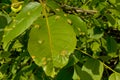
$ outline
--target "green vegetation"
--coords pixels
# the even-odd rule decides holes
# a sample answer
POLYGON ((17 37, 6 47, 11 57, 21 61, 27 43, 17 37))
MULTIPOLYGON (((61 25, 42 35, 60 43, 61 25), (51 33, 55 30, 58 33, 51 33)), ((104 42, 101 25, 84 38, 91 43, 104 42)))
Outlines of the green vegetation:
POLYGON ((120 78, 120 0, 0 0, 0 80, 119 80, 120 78))

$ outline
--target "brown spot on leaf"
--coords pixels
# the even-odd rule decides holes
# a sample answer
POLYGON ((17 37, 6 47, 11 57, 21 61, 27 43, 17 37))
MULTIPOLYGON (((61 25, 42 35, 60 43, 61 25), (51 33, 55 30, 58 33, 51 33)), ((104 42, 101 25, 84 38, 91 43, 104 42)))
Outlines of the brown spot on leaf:
POLYGON ((41 64, 46 65, 48 63, 45 61, 41 64))
POLYGON ((66 56, 67 55, 67 51, 66 50, 62 50, 64 51, 61 51, 60 55, 62 56, 66 56))
POLYGON ((32 59, 36 58, 34 57, 36 56, 32 56, 32 59))
POLYGON ((47 61, 46 57, 43 57, 42 60, 42 64, 45 65, 47 64, 46 59, 47 61))
POLYGON ((37 28, 41 27, 37 24, 33 27, 37 28))

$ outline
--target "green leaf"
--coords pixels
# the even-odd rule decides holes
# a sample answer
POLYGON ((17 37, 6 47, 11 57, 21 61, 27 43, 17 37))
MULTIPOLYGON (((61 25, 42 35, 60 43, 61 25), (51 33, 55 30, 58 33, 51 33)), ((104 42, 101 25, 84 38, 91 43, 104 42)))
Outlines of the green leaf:
POLYGON ((74 68, 73 80, 80 80, 80 78, 77 73, 75 69, 74 68))
POLYGON ((4 76, 0 71, 0 78, 1 80, 5 77, 4 76))
POLYGON ((73 79, 76 80, 93 80, 91 75, 90 75, 85 71, 81 70, 81 67, 77 65, 75 65, 74 68, 74 72, 73 79))
POLYGON ((70 68, 62 68, 57 75, 56 74, 55 80, 72 80, 73 70, 74 70, 73 67, 68 67, 70 68))
POLYGON ((5 29, 5 33, 2 41, 4 42, 3 47, 6 51, 7 49, 7 47, 8 43, 18 36, 22 33, 27 29, 28 29, 33 22, 34 21, 41 15, 42 8, 40 4, 36 2, 32 2, 30 3, 24 7, 22 11, 18 14, 17 15, 13 20, 5 29))
POLYGON ((57 5, 59 4, 52 0, 46 0, 46 2, 47 6, 51 9, 58 15, 62 15, 63 17, 64 13, 63 10, 62 10, 60 5, 57 5))
POLYGON ((95 52, 100 50, 100 44, 98 42, 93 42, 91 45, 92 52, 93 50, 95 52))
POLYGON ((0 29, 2 29, 7 25, 7 21, 6 17, 5 17, 1 15, 0 16, 0 29))
MULTIPOLYGON (((92 59, 88 59, 84 65, 83 64, 82 70, 89 74, 92 78, 92 80, 101 80, 104 68, 102 63, 100 61, 92 59)), ((84 78, 84 80, 85 80, 85 79, 84 78)))
POLYGON ((116 2, 116 0, 109 0, 110 3, 115 4, 116 2))
POLYGON ((7 21, 6 17, 5 17, 1 15, 0 16, 0 40, 1 42, 2 38, 5 26, 7 25, 7 21))
POLYGON ((10 23, 12 19, 11 18, 10 16, 1 12, 0 11, 0 16, 4 16, 7 20, 7 23, 10 23))
POLYGON ((96 8, 98 11, 101 11, 108 5, 107 2, 99 2, 99 3, 96 8))
POLYGON ((117 46, 117 42, 111 37, 107 37, 106 41, 107 39, 107 45, 106 43, 108 55, 114 57, 116 56, 117 46))
POLYGON ((90 36, 90 38, 97 39, 99 39, 103 36, 104 32, 98 27, 93 27, 95 28, 88 29, 88 33, 90 36))
POLYGON ((16 40, 12 48, 15 49, 23 47, 23 45, 18 41, 20 40, 16 40))
POLYGON ((87 33, 87 26, 85 22, 79 17, 75 15, 68 15, 68 17, 71 21, 72 25, 74 26, 74 30, 75 30, 77 35, 79 35, 81 33, 87 33))
POLYGON ((107 19, 111 24, 111 25, 115 25, 116 21, 114 17, 115 16, 113 16, 109 14, 105 14, 105 15, 107 19))
POLYGON ((30 33, 30 36, 28 44, 28 50, 33 59, 37 65, 42 66, 47 75, 53 76, 54 74, 54 67, 61 68, 65 66, 68 62, 69 58, 69 55, 74 51, 76 44, 76 36, 72 28, 67 22, 65 19, 60 16, 55 15, 55 16, 48 17, 48 21, 49 23, 47 26, 46 23, 45 19, 41 19, 36 21, 35 26, 36 27, 33 27, 30 33))
POLYGON ((120 74, 118 73, 113 73, 109 76, 109 80, 120 80, 120 74))
POLYGON ((118 62, 118 63, 115 67, 114 69, 118 72, 120 72, 120 62, 118 62))

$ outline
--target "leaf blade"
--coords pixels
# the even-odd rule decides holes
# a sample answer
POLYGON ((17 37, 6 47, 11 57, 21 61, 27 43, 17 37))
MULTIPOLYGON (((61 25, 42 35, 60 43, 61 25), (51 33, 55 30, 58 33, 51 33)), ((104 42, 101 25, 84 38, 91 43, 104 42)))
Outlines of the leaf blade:
POLYGON ((35 27, 31 30, 30 37, 28 44, 28 51, 29 51, 31 56, 34 56, 33 60, 36 61, 34 62, 40 66, 42 66, 48 75, 53 75, 54 73, 54 69, 53 69, 54 67, 61 68, 66 65, 69 59, 69 55, 72 53, 75 48, 76 44, 76 36, 71 26, 61 17, 59 18, 61 19, 56 19, 57 15, 53 16, 48 18, 50 28, 51 36, 52 44, 51 42, 52 47, 52 49, 50 45, 49 40, 48 30, 46 26, 47 26, 45 20, 46 19, 38 20, 38 23, 36 25, 40 26, 37 28, 35 27), (47 73, 47 72, 50 67, 53 67, 50 69, 52 70, 47 73), (36 49, 33 48, 36 47, 36 49), (52 50, 52 51, 51 53, 51 48, 52 50), (39 35, 36 34, 41 34, 39 35))
POLYGON ((30 3, 24 7, 22 11, 18 14, 14 20, 6 27, 4 32, 5 32, 4 36, 2 41, 4 42, 3 47, 4 49, 8 49, 6 48, 9 42, 18 36, 22 33, 27 29, 28 29, 33 22, 34 21, 41 15, 42 8, 40 4, 36 2, 32 2, 30 3))

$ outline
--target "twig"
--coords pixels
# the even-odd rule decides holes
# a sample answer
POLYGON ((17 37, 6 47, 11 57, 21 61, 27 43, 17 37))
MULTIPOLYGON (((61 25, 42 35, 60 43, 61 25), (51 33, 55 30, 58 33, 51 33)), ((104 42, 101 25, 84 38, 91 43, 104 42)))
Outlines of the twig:
MULTIPOLYGON (((116 73, 120 74, 120 73, 114 70, 103 62, 99 60, 104 66, 105 67, 115 73, 116 73)), ((97 59, 91 56, 91 55, 84 51, 80 50, 78 51, 80 51, 84 54, 94 59, 97 59)), ((77 48, 77 50, 78 50, 78 49, 77 48)))
POLYGON ((99 11, 93 10, 86 10, 79 8, 66 5, 62 5, 61 7, 65 9, 68 13, 72 13, 72 10, 76 12, 77 13, 86 13, 91 14, 95 14, 99 11))

